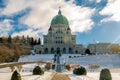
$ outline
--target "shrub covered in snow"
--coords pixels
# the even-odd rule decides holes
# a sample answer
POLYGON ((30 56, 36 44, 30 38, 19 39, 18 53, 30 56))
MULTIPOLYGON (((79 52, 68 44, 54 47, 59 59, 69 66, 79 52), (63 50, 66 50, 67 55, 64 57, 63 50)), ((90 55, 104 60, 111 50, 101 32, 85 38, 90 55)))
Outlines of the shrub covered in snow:
POLYGON ((22 70, 22 65, 18 65, 16 66, 19 72, 22 70))
POLYGON ((11 80, 22 80, 20 74, 16 71, 14 71, 12 75, 11 80))
POLYGON ((100 68, 100 65, 96 64, 90 64, 89 63, 88 68, 92 69, 96 69, 100 68))
POLYGON ((69 72, 71 70, 71 66, 68 64, 67 63, 66 68, 69 72))
POLYGON ((13 72, 15 68, 14 64, 13 66, 12 64, 9 68, 11 69, 11 72, 13 72))
POLYGON ((51 63, 49 61, 47 64, 46 62, 45 68, 48 70, 52 69, 51 68, 51 63))
POLYGON ((36 66, 33 70, 33 75, 40 75, 44 74, 44 71, 38 66, 36 66))
POLYGON ((101 71, 99 80, 112 80, 111 74, 109 70, 110 69, 102 69, 101 71))
POLYGON ((80 75, 86 75, 87 73, 86 69, 83 67, 78 67, 80 68, 76 68, 73 70, 73 74, 80 75))

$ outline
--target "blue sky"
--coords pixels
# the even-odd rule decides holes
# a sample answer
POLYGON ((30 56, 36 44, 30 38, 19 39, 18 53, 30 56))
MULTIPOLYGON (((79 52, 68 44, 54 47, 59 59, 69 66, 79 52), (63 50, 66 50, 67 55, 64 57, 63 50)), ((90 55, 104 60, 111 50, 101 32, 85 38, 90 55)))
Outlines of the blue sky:
POLYGON ((0 0, 0 37, 5 36, 11 35, 14 36, 18 35, 21 36, 23 35, 28 36, 26 35, 37 37, 41 37, 41 39, 43 39, 43 35, 47 34, 47 30, 50 26, 50 23, 52 19, 55 15, 57 15, 59 5, 60 7, 61 5, 61 10, 63 15, 66 16, 69 22, 70 28, 71 26, 72 33, 77 35, 77 44, 86 44, 99 42, 106 43, 104 42, 111 43, 120 43, 120 0, 0 0))

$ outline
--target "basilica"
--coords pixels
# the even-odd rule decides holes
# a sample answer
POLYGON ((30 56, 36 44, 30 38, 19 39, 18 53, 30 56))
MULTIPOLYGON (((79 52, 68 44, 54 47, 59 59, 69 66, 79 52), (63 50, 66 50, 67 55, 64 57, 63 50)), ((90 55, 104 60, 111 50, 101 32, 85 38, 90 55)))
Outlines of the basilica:
POLYGON ((43 45, 38 45, 34 46, 34 49, 36 53, 41 54, 51 54, 55 53, 58 48, 62 54, 70 54, 79 53, 83 53, 83 46, 80 44, 76 44, 76 35, 72 35, 70 25, 69 27, 69 23, 66 17, 62 15, 61 9, 60 11, 59 9, 58 13, 52 20, 49 28, 48 31, 47 35, 44 35, 43 45))

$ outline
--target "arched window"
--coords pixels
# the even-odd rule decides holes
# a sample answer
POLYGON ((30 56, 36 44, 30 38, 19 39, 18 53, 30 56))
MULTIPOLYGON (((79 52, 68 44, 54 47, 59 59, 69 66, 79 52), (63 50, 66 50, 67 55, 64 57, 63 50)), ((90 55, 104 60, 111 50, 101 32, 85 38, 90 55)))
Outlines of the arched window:
POLYGON ((45 48, 44 52, 47 53, 48 53, 48 48, 45 48))
POLYGON ((41 51, 39 51, 39 54, 41 54, 41 51))
POLYGON ((63 48, 63 53, 66 53, 66 48, 63 48))
POLYGON ((61 52, 59 46, 56 51, 57 54, 57 50, 60 54, 61 52))
POLYGON ((69 52, 70 54, 74 52, 73 51, 72 48, 69 48, 69 52))
POLYGON ((60 50, 59 46, 57 49, 58 50, 60 50))
POLYGON ((51 48, 51 53, 54 53, 54 48, 51 48))

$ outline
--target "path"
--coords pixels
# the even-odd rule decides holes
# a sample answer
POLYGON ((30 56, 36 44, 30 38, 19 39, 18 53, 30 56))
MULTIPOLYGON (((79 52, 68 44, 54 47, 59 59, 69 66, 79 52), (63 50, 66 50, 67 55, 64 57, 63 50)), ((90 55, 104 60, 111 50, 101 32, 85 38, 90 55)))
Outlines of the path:
POLYGON ((55 72, 57 73, 54 73, 52 77, 50 77, 52 78, 48 80, 71 80, 68 75, 67 75, 63 73, 55 72))

